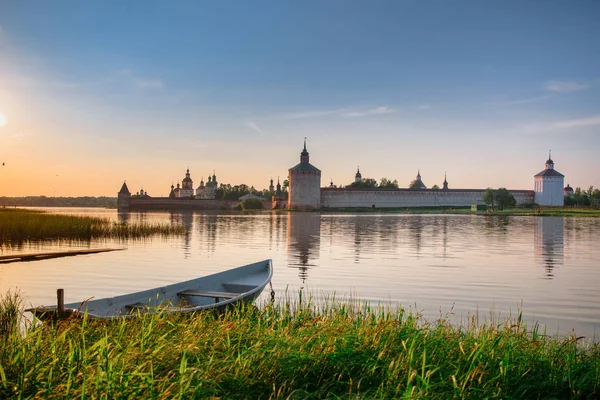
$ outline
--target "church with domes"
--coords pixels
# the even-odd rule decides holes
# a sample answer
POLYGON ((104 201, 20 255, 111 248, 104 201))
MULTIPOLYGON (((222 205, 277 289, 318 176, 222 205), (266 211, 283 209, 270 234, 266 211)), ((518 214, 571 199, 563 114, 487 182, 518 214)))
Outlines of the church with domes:
POLYGON ((215 199, 218 186, 214 170, 212 177, 209 175, 206 185, 202 179, 198 187, 194 192, 193 181, 190 176, 189 167, 180 185, 178 182, 176 187, 172 184, 169 198, 174 199, 215 199))

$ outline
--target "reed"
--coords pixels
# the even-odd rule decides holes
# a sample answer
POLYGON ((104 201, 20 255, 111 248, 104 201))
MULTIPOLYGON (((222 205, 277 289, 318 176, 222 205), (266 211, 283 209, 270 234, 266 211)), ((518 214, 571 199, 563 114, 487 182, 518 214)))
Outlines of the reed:
POLYGON ((4 339, 18 332, 19 328, 20 317, 23 309, 23 299, 18 291, 12 292, 8 291, 6 295, 0 297, 0 342, 4 339))
POLYGON ((316 306, 307 300, 292 302, 286 300, 259 309, 253 306, 240 306, 220 315, 212 313, 142 315, 138 318, 101 321, 86 318, 69 320, 33 330, 24 338, 15 334, 10 337, 11 344, 0 349, 0 397, 84 398, 375 398, 597 398, 600 394, 600 349, 597 344, 583 343, 575 338, 554 339, 526 326, 521 319, 484 325, 471 323, 459 328, 442 319, 430 323, 401 309, 373 308, 366 304, 329 301, 316 306))
POLYGON ((181 225, 138 223, 117 223, 104 218, 81 216, 48 214, 42 212, 18 209, 0 209, 0 243, 7 242, 17 242, 29 240, 77 239, 86 240, 97 238, 139 238, 154 235, 179 235, 185 233, 185 228, 181 225))

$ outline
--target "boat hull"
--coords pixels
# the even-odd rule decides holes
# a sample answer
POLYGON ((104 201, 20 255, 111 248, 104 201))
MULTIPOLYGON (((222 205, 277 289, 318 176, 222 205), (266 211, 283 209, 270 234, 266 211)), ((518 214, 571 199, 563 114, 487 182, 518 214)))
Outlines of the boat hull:
MULTIPOLYGON (((252 302, 259 296, 270 281, 273 273, 272 260, 265 260, 255 263, 246 265, 196 279, 123 295, 108 298, 65 304, 63 315, 79 315, 86 314, 90 318, 107 319, 121 317, 128 318, 144 313, 187 313, 213 309, 222 310, 231 305, 242 302, 252 302)), ((56 306, 50 307, 40 307, 30 310, 37 316, 57 314, 56 306)))

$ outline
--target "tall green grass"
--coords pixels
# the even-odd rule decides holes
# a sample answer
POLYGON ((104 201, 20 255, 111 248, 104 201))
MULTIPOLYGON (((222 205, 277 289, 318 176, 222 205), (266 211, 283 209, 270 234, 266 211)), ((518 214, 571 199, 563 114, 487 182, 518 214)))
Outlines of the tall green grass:
POLYGON ((81 216, 48 214, 35 211, 15 209, 0 209, 0 242, 16 242, 30 240, 68 239, 78 239, 87 240, 97 238, 139 238, 154 235, 177 235, 185 233, 185 228, 181 225, 137 223, 117 223, 104 218, 81 216))
POLYGON ((32 330, 26 337, 14 334, 5 337, 0 352, 0 397, 87 398, 392 398, 596 398, 600 395, 600 350, 597 344, 579 344, 575 338, 553 339, 528 328, 520 319, 482 326, 472 323, 459 329, 444 320, 429 323, 400 309, 394 310, 331 302, 318 306, 283 302, 261 308, 242 306, 222 314, 202 313, 193 315, 159 314, 107 321, 75 319, 32 330))

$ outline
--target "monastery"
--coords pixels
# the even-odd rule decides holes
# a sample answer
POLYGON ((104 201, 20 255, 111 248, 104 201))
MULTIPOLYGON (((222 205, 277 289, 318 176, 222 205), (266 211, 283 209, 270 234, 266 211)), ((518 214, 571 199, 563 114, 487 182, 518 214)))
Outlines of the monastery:
MULTIPOLYGON (((271 178, 269 188, 274 194, 271 200, 262 202, 265 208, 314 210, 321 209, 350 208, 450 207, 460 207, 486 204, 483 200, 484 189, 450 189, 445 175, 442 189, 428 189, 423 181, 419 170, 413 188, 336 188, 332 181, 328 187, 321 187, 321 170, 310 163, 305 141, 300 156, 300 162, 288 170, 289 186, 287 196, 282 191, 278 180, 276 192, 271 178)), ((194 190, 193 182, 188 168, 181 184, 171 185, 170 197, 152 197, 142 190, 133 196, 124 182, 118 194, 118 208, 124 210, 130 209, 159 208, 165 209, 172 208, 227 209, 234 207, 237 202, 215 199, 218 185, 215 173, 209 177, 206 185, 202 179, 199 186, 194 190)), ((554 169, 554 162, 550 155, 545 164, 545 169, 534 176, 534 190, 510 190, 518 205, 535 204, 549 206, 564 206, 564 195, 572 195, 572 189, 568 186, 564 188, 564 176, 554 169)), ((358 168, 353 181, 358 182, 363 178, 358 168)))

